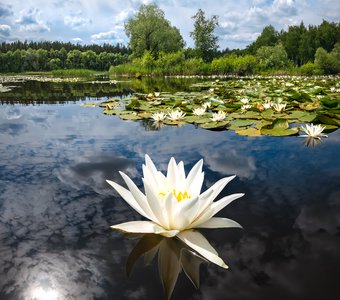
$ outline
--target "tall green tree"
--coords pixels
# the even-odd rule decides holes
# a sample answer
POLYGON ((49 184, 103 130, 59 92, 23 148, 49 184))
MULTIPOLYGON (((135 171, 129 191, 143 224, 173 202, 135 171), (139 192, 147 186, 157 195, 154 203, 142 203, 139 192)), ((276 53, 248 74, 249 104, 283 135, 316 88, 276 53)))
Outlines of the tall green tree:
POLYGON ((213 33, 217 25, 218 27, 218 17, 215 15, 208 19, 205 16, 205 14, 200 8, 197 13, 192 17, 194 20, 194 30, 190 34, 194 41, 195 46, 198 56, 203 58, 206 61, 211 61, 218 48, 218 37, 213 33))
POLYGON ((132 54, 136 57, 142 57, 146 51, 153 56, 156 57, 160 51, 165 52, 175 52, 182 49, 184 46, 184 42, 179 30, 171 25, 169 21, 165 19, 163 11, 154 4, 142 5, 136 15, 125 24, 125 33, 130 38, 129 45, 132 51, 132 54))
POLYGON ((278 42, 278 38, 279 34, 278 33, 272 25, 270 25, 263 28, 262 32, 258 37, 255 42, 251 43, 247 48, 247 52, 253 54, 255 54, 258 49, 264 46, 273 46, 278 42))

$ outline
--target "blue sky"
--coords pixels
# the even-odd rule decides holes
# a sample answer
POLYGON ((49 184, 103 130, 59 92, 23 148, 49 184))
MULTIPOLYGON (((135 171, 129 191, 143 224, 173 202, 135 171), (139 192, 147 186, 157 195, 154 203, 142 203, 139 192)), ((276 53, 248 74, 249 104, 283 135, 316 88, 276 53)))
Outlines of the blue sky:
POLYGON ((340 22, 340 0, 240 0, 236 1, 222 0, 205 1, 201 0, 109 0, 0 0, 0 41, 31 40, 50 40, 68 41, 86 44, 94 43, 101 44, 105 42, 114 44, 118 42, 127 45, 128 39, 124 32, 124 23, 137 12, 141 4, 156 3, 165 13, 165 17, 175 26, 179 29, 188 47, 194 45, 189 33, 193 30, 193 22, 192 17, 200 7, 205 13, 207 18, 213 15, 219 16, 219 26, 215 32, 219 39, 220 49, 231 48, 243 48, 255 40, 265 26, 271 24, 278 30, 287 29, 289 25, 297 25, 302 21, 307 25, 318 25, 324 20, 336 22, 340 22))

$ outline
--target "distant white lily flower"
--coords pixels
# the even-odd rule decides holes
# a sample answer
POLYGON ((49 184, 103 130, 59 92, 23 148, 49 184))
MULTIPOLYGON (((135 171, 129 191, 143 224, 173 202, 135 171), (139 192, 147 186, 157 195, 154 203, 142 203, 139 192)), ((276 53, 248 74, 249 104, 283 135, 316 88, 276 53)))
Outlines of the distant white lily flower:
POLYGON ((243 98, 239 101, 244 104, 245 104, 249 103, 249 99, 247 98, 243 98))
POLYGON ((160 92, 154 92, 154 96, 157 97, 161 96, 160 95, 160 92))
POLYGON ((319 139, 322 137, 327 137, 327 135, 322 133, 322 132, 325 128, 325 127, 320 125, 320 124, 315 125, 311 124, 306 124, 305 126, 301 126, 301 130, 305 132, 307 134, 305 135, 299 135, 302 137, 310 137, 319 139))
POLYGON ((209 91, 209 93, 214 93, 214 88, 210 88, 209 91))
POLYGON ((278 103, 273 103, 272 106, 275 110, 275 111, 280 112, 284 111, 286 107, 286 104, 278 103))
POLYGON ((241 106, 241 110, 246 110, 251 108, 252 106, 253 105, 245 104, 241 106))
POLYGON ((151 116, 153 120, 157 122, 161 122, 165 120, 166 116, 167 115, 163 112, 157 112, 153 114, 151 115, 153 116, 151 116))
POLYGON ((273 103, 271 102, 264 102, 266 103, 262 103, 264 109, 270 109, 268 108, 272 107, 273 103))
POLYGON ((211 107, 211 102, 206 102, 202 104, 202 108, 203 106, 206 110, 207 109, 211 107))
POLYGON ((177 110, 173 110, 168 113, 168 118, 173 121, 177 121, 183 119, 185 117, 185 113, 181 112, 183 111, 177 110))
POLYGON ((106 180, 120 195, 129 205, 148 220, 142 221, 132 221, 111 226, 111 228, 117 229, 125 232, 138 233, 152 233, 159 234, 166 237, 176 237, 210 261, 224 268, 229 268, 218 255, 208 242, 194 231, 191 229, 198 228, 220 228, 241 227, 241 225, 230 219, 213 216, 228 204, 244 195, 241 193, 229 195, 215 202, 214 199, 235 176, 226 177, 218 181, 206 191, 201 193, 204 177, 202 170, 203 160, 198 161, 186 177, 183 162, 177 164, 174 158, 171 158, 168 165, 166 176, 155 168, 154 164, 148 155, 145 155, 145 165, 143 165, 143 181, 145 194, 139 190, 132 180, 124 173, 120 172, 128 188, 127 189, 112 181, 106 180))
POLYGON ((193 110, 193 114, 197 116, 200 116, 204 114, 206 110, 206 108, 204 107, 198 107, 200 108, 196 108, 193 110))
POLYGON ((226 116, 225 112, 221 111, 216 112, 218 113, 212 113, 212 117, 211 120, 215 122, 219 122, 224 120, 226 117, 226 116))

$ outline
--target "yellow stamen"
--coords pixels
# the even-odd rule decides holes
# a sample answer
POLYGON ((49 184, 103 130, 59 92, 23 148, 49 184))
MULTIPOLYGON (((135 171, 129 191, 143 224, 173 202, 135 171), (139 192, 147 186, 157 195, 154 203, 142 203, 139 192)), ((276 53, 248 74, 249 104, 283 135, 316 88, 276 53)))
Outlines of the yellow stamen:
POLYGON ((176 190, 174 188, 173 190, 173 194, 176 198, 179 203, 181 201, 188 198, 189 200, 191 197, 192 196, 188 194, 186 190, 184 193, 180 192, 176 194, 176 190))
MULTIPOLYGON (((185 199, 190 199, 191 197, 191 196, 187 191, 181 192, 181 191, 177 193, 175 188, 172 192, 173 194, 177 200, 179 202, 185 199)), ((160 192, 159 194, 163 199, 167 193, 163 192, 160 192)))

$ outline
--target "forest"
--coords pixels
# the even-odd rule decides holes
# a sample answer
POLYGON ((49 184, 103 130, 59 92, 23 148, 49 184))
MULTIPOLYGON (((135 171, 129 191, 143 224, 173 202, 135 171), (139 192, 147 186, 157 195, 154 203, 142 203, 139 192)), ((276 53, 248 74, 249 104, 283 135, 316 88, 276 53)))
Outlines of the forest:
POLYGON ((289 26, 287 30, 278 31, 271 25, 266 26, 256 40, 244 49, 219 49, 218 39, 214 32, 218 24, 218 16, 206 17, 204 11, 199 9, 193 17, 194 27, 191 36, 194 42, 194 48, 185 47, 185 43, 178 29, 165 19, 164 12, 155 4, 141 6, 137 14, 125 24, 125 32, 129 39, 129 44, 125 46, 120 44, 84 45, 54 41, 30 42, 26 41, 4 42, 0 45, 0 73, 49 71, 61 69, 86 69, 109 72, 116 75, 197 75, 218 74, 222 75, 235 74, 239 75, 258 74, 290 74, 309 75, 338 74, 340 70, 340 24, 324 20, 320 25, 311 25, 305 26, 303 22, 299 25, 289 26))

